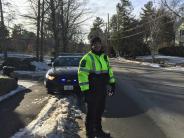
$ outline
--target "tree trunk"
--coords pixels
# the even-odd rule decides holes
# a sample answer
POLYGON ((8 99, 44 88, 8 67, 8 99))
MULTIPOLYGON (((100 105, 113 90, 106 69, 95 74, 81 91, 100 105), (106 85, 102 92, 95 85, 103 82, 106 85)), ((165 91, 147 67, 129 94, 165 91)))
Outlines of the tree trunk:
POLYGON ((55 12, 54 1, 52 0, 50 1, 51 9, 52 22, 52 26, 54 35, 55 44, 54 49, 54 57, 56 58, 58 54, 59 40, 58 35, 58 31, 56 25, 56 12, 55 14, 56 10, 55 12))
POLYGON ((3 14, 2 1, 0 0, 0 10, 1 14, 0 12, 1 16, 1 20, 2 34, 2 44, 4 55, 4 59, 8 58, 7 57, 7 48, 4 43, 5 41, 5 31, 4 18, 3 14))
POLYGON ((63 52, 66 52, 66 48, 65 43, 66 40, 65 35, 65 26, 66 28, 64 21, 64 13, 63 8, 64 4, 63 6, 63 0, 61 0, 61 19, 62 33, 61 31, 62 42, 63 52))
POLYGON ((37 60, 39 60, 39 56, 41 55, 39 55, 40 47, 40 7, 41 3, 40 5, 40 0, 38 0, 38 9, 37 22, 37 32, 36 45, 36 56, 37 60))
POLYGON ((44 31, 43 33, 44 22, 44 9, 45 1, 43 0, 42 5, 42 10, 41 23, 41 41, 40 54, 40 61, 43 61, 43 43, 44 39, 43 41, 44 37, 44 31))

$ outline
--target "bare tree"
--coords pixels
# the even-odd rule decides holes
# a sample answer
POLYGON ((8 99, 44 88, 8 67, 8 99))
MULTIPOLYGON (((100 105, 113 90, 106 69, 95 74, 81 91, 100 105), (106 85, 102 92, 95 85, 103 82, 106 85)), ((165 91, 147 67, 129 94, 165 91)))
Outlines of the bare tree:
POLYGON ((43 58, 43 54, 44 56, 43 49, 44 45, 43 47, 44 39, 44 32, 45 18, 46 12, 48 9, 49 8, 45 6, 45 0, 28 0, 28 1, 30 5, 30 10, 28 14, 20 15, 23 17, 27 19, 29 19, 30 23, 31 24, 36 26, 37 37, 36 40, 36 54, 37 60, 41 60, 42 62, 43 58))
POLYGON ((161 0, 161 3, 166 7, 175 15, 180 18, 184 18, 184 1, 182 0, 161 0))
POLYGON ((44 34, 47 34, 47 38, 48 37, 54 40, 54 56, 57 56, 57 53, 62 50, 64 52, 66 52, 68 44, 77 40, 75 39, 80 39, 82 38, 78 38, 84 33, 81 33, 81 24, 82 24, 91 17, 84 18, 84 15, 89 13, 85 7, 84 8, 84 3, 79 0, 27 0, 30 2, 31 10, 32 8, 31 14, 27 15, 22 15, 25 17, 33 21, 31 22, 37 26, 37 46, 40 44, 41 42, 41 44, 40 48, 36 48, 37 53, 36 51, 37 58, 40 54, 40 59, 42 59, 43 53, 43 42, 44 34), (38 50, 41 50, 39 54, 38 50))
POLYGON ((150 14, 149 20, 150 18, 149 27, 150 32, 150 36, 149 40, 150 38, 149 45, 151 51, 152 59, 153 64, 155 61, 155 55, 158 50, 158 44, 157 46, 159 31, 159 23, 160 23, 158 19, 155 18, 157 18, 156 14, 152 14, 151 16, 150 14))
POLYGON ((51 24, 53 31, 55 41, 54 52, 54 56, 56 57, 58 53, 59 44, 59 40, 58 33, 59 32, 57 26, 58 28, 58 26, 56 22, 56 7, 54 1, 55 0, 50 0, 50 4, 51 12, 52 26, 51 24))
POLYGON ((75 36, 81 34, 80 27, 82 23, 83 23, 90 18, 84 18, 84 15, 88 13, 88 11, 83 7, 83 3, 82 3, 78 0, 54 0, 56 1, 51 0, 50 1, 46 1, 50 3, 50 10, 51 16, 47 16, 52 18, 48 19, 52 22, 52 27, 55 40, 55 53, 62 49, 63 52, 66 52, 69 42, 70 43, 76 39, 77 37, 75 36))

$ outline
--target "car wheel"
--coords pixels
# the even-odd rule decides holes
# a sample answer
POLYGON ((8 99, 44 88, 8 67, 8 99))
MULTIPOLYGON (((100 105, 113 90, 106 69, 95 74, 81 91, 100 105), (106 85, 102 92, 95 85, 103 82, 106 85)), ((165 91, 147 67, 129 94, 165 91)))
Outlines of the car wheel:
POLYGON ((47 89, 47 94, 54 94, 54 92, 49 89, 47 89))

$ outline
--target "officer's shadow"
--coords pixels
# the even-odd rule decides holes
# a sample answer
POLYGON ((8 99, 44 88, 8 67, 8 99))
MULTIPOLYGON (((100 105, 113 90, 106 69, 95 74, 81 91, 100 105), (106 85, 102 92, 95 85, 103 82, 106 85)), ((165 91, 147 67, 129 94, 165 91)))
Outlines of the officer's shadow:
POLYGON ((117 87, 117 92, 114 96, 110 97, 107 97, 106 102, 106 108, 104 112, 103 117, 108 118, 125 118, 138 115, 141 114, 142 114, 146 111, 144 111, 138 107, 137 103, 136 103, 129 97, 118 88, 117 87))

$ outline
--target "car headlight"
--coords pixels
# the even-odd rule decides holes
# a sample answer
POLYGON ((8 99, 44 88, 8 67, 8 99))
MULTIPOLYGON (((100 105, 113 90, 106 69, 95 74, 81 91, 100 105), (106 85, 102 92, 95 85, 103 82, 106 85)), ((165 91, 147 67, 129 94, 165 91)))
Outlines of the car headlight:
POLYGON ((77 79, 75 79, 74 78, 73 83, 77 83, 77 79))
POLYGON ((47 73, 46 78, 49 80, 54 80, 55 78, 55 77, 48 74, 47 73))

